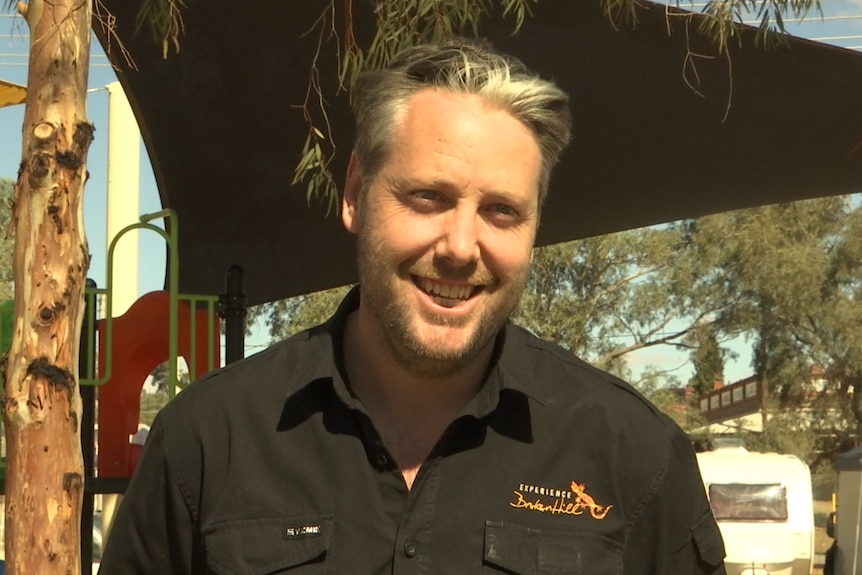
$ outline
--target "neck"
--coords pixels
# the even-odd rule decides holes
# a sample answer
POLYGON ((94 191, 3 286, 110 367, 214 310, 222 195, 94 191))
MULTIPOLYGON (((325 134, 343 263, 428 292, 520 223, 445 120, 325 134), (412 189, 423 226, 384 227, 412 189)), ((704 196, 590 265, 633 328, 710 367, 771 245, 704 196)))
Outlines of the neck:
POLYGON ((402 470, 409 485, 413 476, 408 478, 411 469, 414 475, 448 426, 479 390, 485 377, 493 349, 491 345, 474 360, 455 373, 435 378, 413 373, 393 356, 386 344, 380 341, 381 335, 356 311, 347 318, 344 334, 344 362, 351 388, 366 408, 382 440, 402 470))
POLYGON ((475 396, 481 386, 487 371, 493 351, 493 346, 489 345, 474 359, 453 373, 439 376, 430 376, 410 370, 409 366, 396 359, 383 341, 383 336, 371 321, 363 319, 360 312, 356 311, 347 318, 344 336, 345 364, 352 389, 363 402, 372 402, 394 412, 418 410, 423 412, 452 409, 460 410, 475 396))

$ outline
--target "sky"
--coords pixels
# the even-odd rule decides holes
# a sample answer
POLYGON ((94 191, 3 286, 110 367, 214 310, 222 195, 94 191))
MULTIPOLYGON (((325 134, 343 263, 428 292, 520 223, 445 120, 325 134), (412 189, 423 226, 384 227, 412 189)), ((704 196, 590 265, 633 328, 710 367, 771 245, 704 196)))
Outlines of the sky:
MULTIPOLYGON (((105 266, 108 241, 106 237, 108 102, 107 85, 117 80, 98 42, 93 38, 89 82, 88 113, 97 130, 89 152, 88 165, 90 176, 85 193, 85 227, 92 256, 90 276, 100 287, 105 285, 105 266)), ((792 34, 862 52, 862 0, 821 0, 823 19, 813 11, 803 23, 795 24, 789 19, 785 20, 792 34)), ((0 79, 26 85, 27 72, 28 30, 22 19, 8 10, 0 14, 0 79)), ((24 105, 0 108, 0 177, 15 178, 21 157, 21 130, 23 122, 24 105)), ((154 233, 146 232, 139 235, 140 248, 139 294, 163 288, 165 261, 163 240, 154 233)), ((679 365, 678 376, 684 381, 690 373, 690 366, 685 367, 686 357, 667 348, 634 354, 630 366, 636 374, 647 364, 660 364, 667 370, 679 365)), ((140 214, 157 212, 162 209, 155 181, 145 147, 141 143, 140 214)), ((750 344, 738 340, 730 347, 741 356, 726 365, 726 381, 735 381, 750 375, 750 344)), ((249 350, 259 349, 269 338, 257 329, 256 334, 246 340, 249 350)), ((696 11, 702 4, 701 0, 693 5, 696 11)), ((680 2, 682 8, 689 6, 687 2, 680 2)))
MULTIPOLYGON (((85 228, 92 256, 92 261, 89 276, 101 287, 105 286, 105 268, 108 241, 106 237, 107 171, 108 93, 105 87, 118 79, 94 38, 89 79, 88 116, 96 128, 95 137, 88 154, 88 169, 90 177, 85 187, 85 228)), ((19 18, 0 17, 0 79, 25 85, 27 72, 26 61, 27 39, 20 37, 22 24, 19 18)), ((0 177, 16 179, 21 157, 24 104, 0 109, 0 177)), ((139 274, 139 294, 163 288, 165 262, 163 242, 154 232, 140 234, 141 270, 139 274)), ((142 141, 140 145, 141 169, 139 214, 152 213, 162 209, 153 173, 142 141)))

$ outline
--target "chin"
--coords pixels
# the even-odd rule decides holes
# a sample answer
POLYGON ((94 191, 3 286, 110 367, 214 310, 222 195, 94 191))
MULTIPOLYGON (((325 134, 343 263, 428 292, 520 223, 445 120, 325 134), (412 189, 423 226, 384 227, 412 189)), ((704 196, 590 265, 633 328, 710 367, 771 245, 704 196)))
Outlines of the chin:
POLYGON ((429 331, 435 328, 426 326, 418 332, 414 332, 413 343, 414 352, 424 358, 455 361, 469 359, 477 354, 482 347, 482 343, 477 341, 477 335, 474 330, 457 329, 459 330, 446 329, 440 330, 431 337, 423 337, 423 333, 427 336, 429 331))

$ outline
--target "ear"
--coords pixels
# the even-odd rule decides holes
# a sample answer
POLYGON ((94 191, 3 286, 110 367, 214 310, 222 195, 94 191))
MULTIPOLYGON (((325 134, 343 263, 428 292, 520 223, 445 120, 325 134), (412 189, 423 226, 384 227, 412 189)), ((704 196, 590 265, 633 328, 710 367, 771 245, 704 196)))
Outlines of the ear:
POLYGON ((359 197, 362 189, 362 176, 361 169, 357 155, 354 151, 351 155, 347 171, 341 210, 343 224, 348 231, 352 233, 357 233, 361 227, 360 222, 359 197))

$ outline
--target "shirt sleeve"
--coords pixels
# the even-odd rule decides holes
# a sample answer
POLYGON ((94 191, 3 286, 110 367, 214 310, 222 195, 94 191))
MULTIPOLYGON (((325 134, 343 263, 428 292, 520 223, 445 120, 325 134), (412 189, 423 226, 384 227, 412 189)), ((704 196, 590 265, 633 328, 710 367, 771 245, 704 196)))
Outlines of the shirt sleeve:
POLYGON ((187 481, 177 481, 178 470, 172 464, 168 434, 160 413, 149 435, 139 465, 119 506, 100 564, 99 575, 188 575, 198 572, 200 557, 195 514, 189 503, 187 481))
POLYGON ((670 458, 668 468, 653 497, 647 502, 632 526, 627 542, 624 562, 626 575, 725 575, 724 559, 725 553, 722 537, 709 505, 693 449, 687 437, 683 432, 677 431, 671 441, 670 458))

